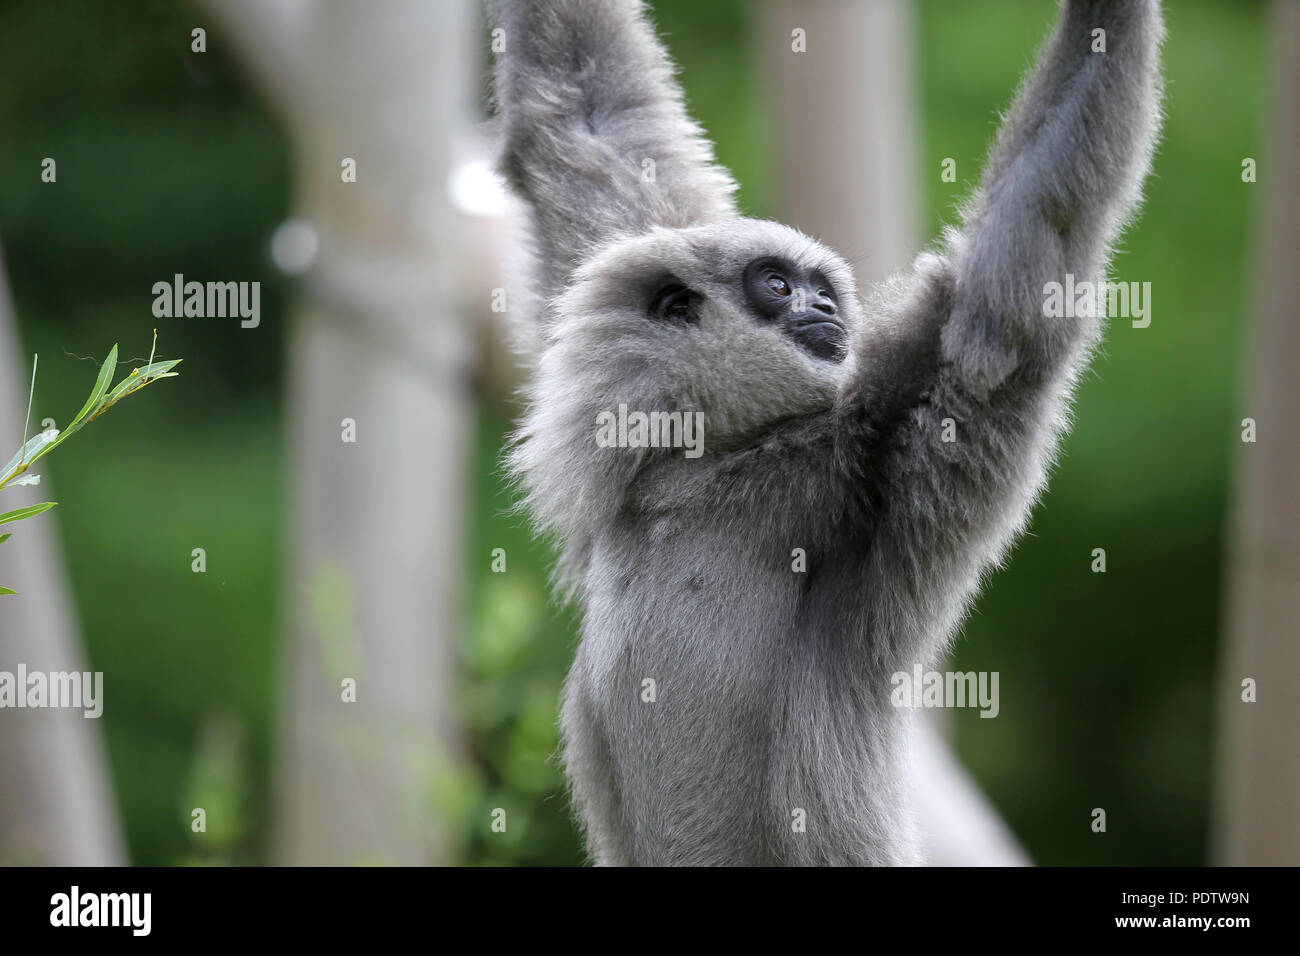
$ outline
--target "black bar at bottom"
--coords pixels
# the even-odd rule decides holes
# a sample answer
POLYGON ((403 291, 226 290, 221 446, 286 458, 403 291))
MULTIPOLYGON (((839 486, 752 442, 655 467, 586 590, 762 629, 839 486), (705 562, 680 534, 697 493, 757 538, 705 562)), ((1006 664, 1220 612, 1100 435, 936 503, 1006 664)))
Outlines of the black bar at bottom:
POLYGON ((223 868, 119 869, 0 869, 0 925, 6 943, 76 937, 76 942, 147 939, 211 944, 283 939, 339 945, 351 939, 373 942, 408 933, 424 944, 500 945, 513 929, 531 945, 566 946, 582 938, 585 947, 657 941, 666 946, 706 936, 781 931, 818 936, 829 930, 868 945, 912 938, 909 947, 924 951, 934 942, 960 941, 1117 939, 1185 941, 1196 936, 1228 944, 1255 929, 1286 930, 1296 875, 1294 869, 936 869, 769 872, 477 869, 371 869, 223 868), (675 923, 696 926, 695 937, 666 934, 675 923))

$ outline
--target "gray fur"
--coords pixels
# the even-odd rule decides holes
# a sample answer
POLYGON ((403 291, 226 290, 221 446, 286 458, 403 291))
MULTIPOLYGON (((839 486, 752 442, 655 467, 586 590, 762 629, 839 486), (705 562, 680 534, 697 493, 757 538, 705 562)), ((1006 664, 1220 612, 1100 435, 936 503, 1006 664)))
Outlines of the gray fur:
POLYGON ((507 41, 496 75, 506 174, 532 213, 542 348, 510 463, 537 523, 560 544, 559 582, 583 610, 582 637, 563 695, 564 761, 594 860, 607 864, 904 864, 918 861, 902 784, 910 717, 890 705, 890 674, 932 664, 945 651, 984 574, 1002 560, 1043 486, 1076 382, 1101 333, 1096 320, 1043 318, 1044 283, 1105 276, 1110 248, 1138 201, 1159 125, 1158 48, 1163 31, 1157 0, 1066 0, 1054 32, 1005 118, 980 188, 940 248, 859 300, 850 268, 832 252, 787 226, 737 216, 729 182, 685 113, 664 53, 635 0, 501 0, 492 7, 507 41), (853 344, 844 363, 818 361, 748 313, 736 279, 751 258, 776 254, 821 268, 838 295, 853 344), (632 409, 705 412, 705 454, 690 460, 677 449, 598 448, 595 416, 622 403, 632 409), (680 328, 647 319, 645 300, 669 274, 703 296, 697 323, 680 328), (1095 26, 1107 30, 1107 54, 1089 52, 1095 26), (809 556, 806 573, 791 570, 796 547, 809 556), (655 182, 642 181, 643 158, 656 159, 655 182), (956 422, 957 442, 939 440, 947 418, 956 422), (641 700, 646 678, 656 681, 656 702, 641 700), (797 808, 806 812, 806 833, 791 826, 797 808))

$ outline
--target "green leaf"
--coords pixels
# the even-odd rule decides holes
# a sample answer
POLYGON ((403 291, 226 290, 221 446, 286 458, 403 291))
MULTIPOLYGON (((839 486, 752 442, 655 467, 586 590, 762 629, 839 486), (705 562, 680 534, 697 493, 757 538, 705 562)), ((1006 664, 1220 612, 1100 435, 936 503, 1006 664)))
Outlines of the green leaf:
POLYGON ((113 382, 113 373, 117 371, 117 342, 113 342, 113 348, 108 350, 108 357, 99 368, 99 376, 95 381, 95 388, 91 390, 90 397, 86 399, 86 403, 68 426, 69 431, 90 412, 98 405, 100 400, 108 390, 109 382, 113 382))
POLYGON ((179 373, 171 373, 170 369, 182 361, 178 359, 149 364, 133 371, 108 394, 104 402, 104 411, 119 400, 159 378, 175 376, 179 373))
POLYGON ((0 543, 3 543, 11 537, 11 534, 7 533, 0 535, 0 543))
POLYGON ((38 365, 39 355, 34 353, 33 360, 33 365, 29 391, 29 400, 24 423, 23 440, 23 444, 26 445, 32 405, 34 400, 34 395, 36 376, 38 365))
POLYGON ((0 473, 0 485, 6 484, 18 471, 20 465, 30 465, 35 459, 36 453, 54 441, 60 433, 55 429, 49 429, 29 439, 15 456, 10 461, 0 473))
POLYGON ((13 510, 0 515, 0 524, 8 523, 28 518, 44 512, 55 506, 58 502, 45 502, 40 504, 13 510))
POLYGON ((64 433, 71 433, 93 409, 97 408, 108 389, 115 371, 117 363, 118 347, 116 342, 102 365, 93 390, 85 405, 69 425, 64 433))
POLYGON ((14 590, 1 586, 0 587, 0 596, 14 594, 19 593, 14 590))
POLYGON ((23 456, 25 449, 25 445, 10 461, 0 473, 0 484, 2 484, 10 478, 17 472, 18 467, 24 460, 23 456))
POLYGON ((169 371, 184 360, 176 359, 151 363, 133 371, 141 378, 151 380, 162 374, 169 371))
POLYGON ((110 386, 112 377, 116 370, 117 363, 118 347, 115 342, 101 368, 94 387, 88 400, 66 429, 54 440, 40 449, 29 464, 51 452, 96 416, 102 409, 105 394, 110 386))

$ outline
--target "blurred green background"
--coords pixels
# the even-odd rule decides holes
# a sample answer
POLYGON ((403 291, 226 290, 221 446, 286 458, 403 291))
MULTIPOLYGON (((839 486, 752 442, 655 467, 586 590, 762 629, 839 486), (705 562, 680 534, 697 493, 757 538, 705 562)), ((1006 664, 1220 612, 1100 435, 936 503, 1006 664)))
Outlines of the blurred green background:
MULTIPOLYGON (((115 674, 103 728, 133 861, 143 864, 266 860, 282 498, 281 323, 293 290, 269 265, 266 243, 289 203, 286 142, 210 30, 208 56, 188 54, 195 12, 174 2, 6 2, 0 10, 0 232, 26 350, 42 355, 35 416, 67 420, 93 383, 97 359, 119 340, 124 358, 146 358, 155 324, 162 356, 185 356, 182 378, 155 386, 71 442, 48 470, 61 504, 57 514, 93 668, 115 674), (174 273, 262 280, 262 326, 230 336, 226 324, 153 318, 151 284, 174 273), (228 807, 224 825, 191 835, 187 807, 228 807), (208 548, 209 574, 175 574, 196 541, 208 548), (58 156, 58 188, 41 186, 39 162, 58 156)), ((1240 159, 1262 154, 1266 62, 1265 7, 1249 0, 1179 0, 1168 5, 1168 122, 1141 222, 1126 238, 1115 266, 1124 279, 1153 283, 1153 324, 1141 331, 1118 322, 1079 397, 1078 418, 1046 498, 1006 568, 993 577, 966 625, 954 659, 958 668, 1001 671, 1002 711, 997 721, 959 710, 951 722, 961 756, 1040 864, 1190 864, 1206 860, 1211 758, 1210 680, 1216 652, 1229 461, 1241 413, 1236 398, 1257 188, 1240 182, 1240 159), (1107 808, 1108 834, 1089 831, 1090 808, 1107 808), (1107 549, 1108 574, 1089 573, 1092 548, 1107 549)), ((472 771, 462 783, 461 812, 482 821, 493 806, 513 807, 508 840, 466 824, 458 858, 469 863, 579 863, 582 857, 553 755, 558 688, 572 652, 576 624, 548 599, 548 554, 507 511, 512 502, 497 467, 508 411, 485 399, 479 413, 468 565, 476 576, 466 597, 461 709, 472 738, 472 771), (511 575, 486 574, 485 550, 501 546, 511 554, 511 575)), ((967 191, 1010 94, 1055 11, 1042 0, 924 0, 918 13, 926 222, 932 235, 967 191), (940 182, 942 158, 957 158, 960 182, 940 182)), ((771 216, 776 202, 761 81, 744 29, 752 10, 743 0, 655 0, 658 21, 680 66, 691 107, 740 181, 746 212, 771 216)), ((17 446, 18 422, 0 423, 0 446, 17 446)))

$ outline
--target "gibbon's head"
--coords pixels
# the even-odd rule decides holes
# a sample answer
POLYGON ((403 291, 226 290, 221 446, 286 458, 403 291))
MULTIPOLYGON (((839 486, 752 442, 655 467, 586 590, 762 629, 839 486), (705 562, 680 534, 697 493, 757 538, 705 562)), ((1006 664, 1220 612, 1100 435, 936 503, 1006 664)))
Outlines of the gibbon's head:
POLYGON ((551 305, 539 379, 554 389, 573 387, 588 400, 648 411, 701 411, 710 437, 729 446, 745 442, 779 420, 829 408, 848 372, 851 333, 862 323, 856 287, 849 267, 833 252, 794 229, 769 221, 741 219, 685 229, 660 229, 605 245, 577 270, 567 288, 551 305))
POLYGON ((545 307, 543 348, 529 396, 530 403, 510 464, 523 481, 537 517, 562 534, 573 529, 580 516, 607 503, 655 456, 682 457, 682 450, 600 446, 596 433, 601 412, 703 413, 703 455, 745 445, 779 422, 831 408, 854 360, 851 342, 863 322, 856 286, 848 264, 828 249, 794 229, 768 220, 737 219, 679 229, 659 228, 601 246, 575 271, 566 289, 545 307))

